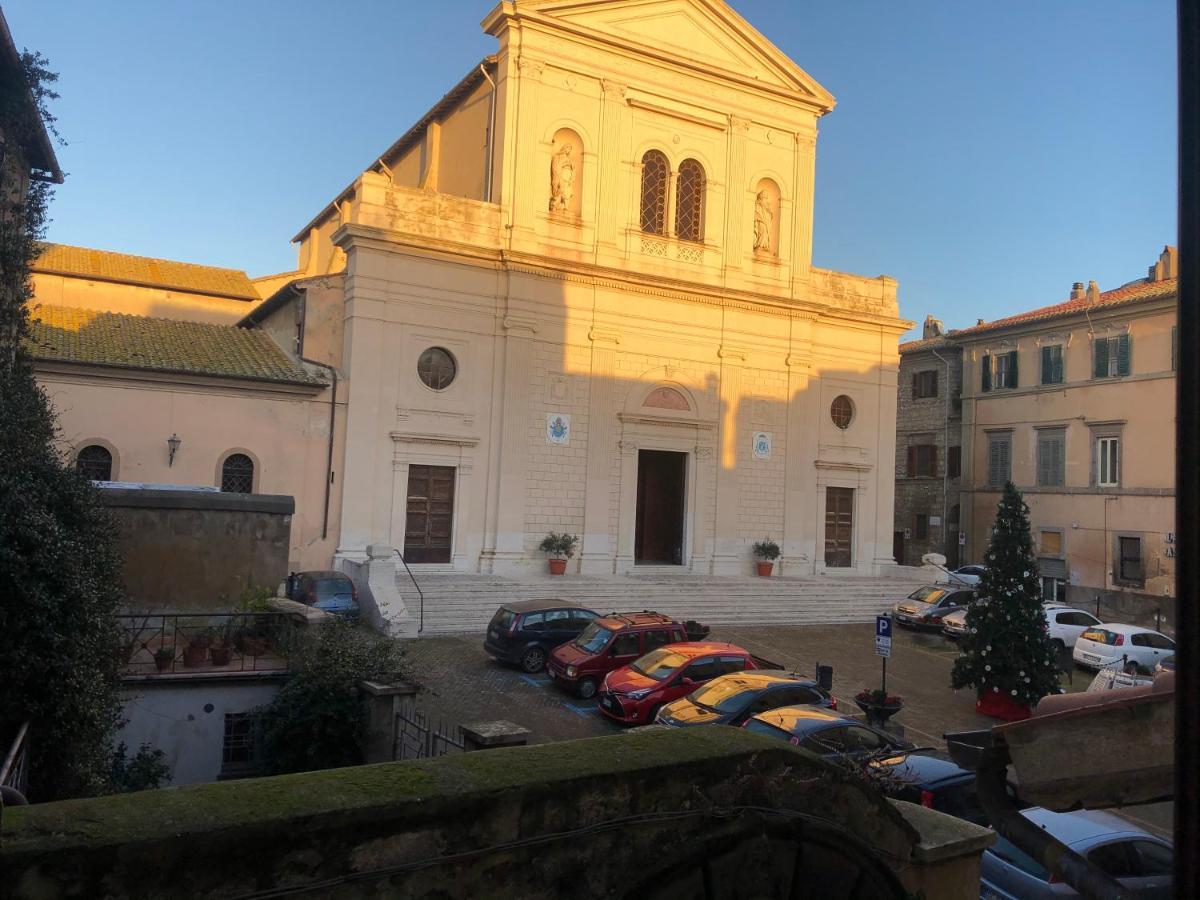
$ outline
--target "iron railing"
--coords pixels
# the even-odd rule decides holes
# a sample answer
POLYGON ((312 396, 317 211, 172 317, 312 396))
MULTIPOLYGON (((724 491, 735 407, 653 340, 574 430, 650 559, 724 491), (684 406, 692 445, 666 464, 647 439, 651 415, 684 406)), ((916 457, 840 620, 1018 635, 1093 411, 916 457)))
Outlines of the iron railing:
POLYGON ((410 704, 402 704, 395 714, 393 736, 393 760, 431 758, 465 750, 465 739, 460 726, 449 726, 418 711, 410 704))
POLYGON ((271 612, 239 612, 235 613, 182 613, 126 615, 117 618, 122 629, 121 662, 125 676, 188 675, 286 671, 294 636, 294 626, 288 615, 271 612))
POLYGON ((0 786, 8 787, 23 795, 25 791, 29 741, 29 722, 25 721, 19 728, 0 766, 0 786))

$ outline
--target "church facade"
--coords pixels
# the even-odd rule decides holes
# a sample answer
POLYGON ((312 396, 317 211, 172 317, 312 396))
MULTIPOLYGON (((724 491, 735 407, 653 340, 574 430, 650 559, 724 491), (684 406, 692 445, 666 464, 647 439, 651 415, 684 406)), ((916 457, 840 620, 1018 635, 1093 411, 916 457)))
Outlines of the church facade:
MULTIPOLYGON (((329 539, 297 549, 296 568, 317 568, 366 557, 369 545, 394 546, 411 565, 498 574, 545 571, 538 545, 548 532, 569 532, 581 540, 569 571, 599 574, 662 570, 735 575, 753 572, 752 543, 770 537, 782 546, 781 574, 874 573, 891 564, 898 338, 911 324, 899 318, 894 280, 829 271, 812 265, 813 193, 817 121, 835 106, 832 96, 720 0, 504 0, 481 23, 498 47, 300 231, 298 271, 254 282, 264 296, 238 325, 265 331, 298 368, 328 385, 309 401, 318 410, 335 395, 332 464, 295 494, 324 502, 329 539)), ((316 520, 308 499, 298 502, 297 518, 316 520)))

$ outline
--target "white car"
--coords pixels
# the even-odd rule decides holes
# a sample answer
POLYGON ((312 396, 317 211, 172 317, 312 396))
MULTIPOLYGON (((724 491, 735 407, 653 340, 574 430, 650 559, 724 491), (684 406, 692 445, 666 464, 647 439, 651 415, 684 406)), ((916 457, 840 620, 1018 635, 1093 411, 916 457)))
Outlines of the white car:
POLYGON ((1048 634, 1052 641, 1066 648, 1073 648, 1081 634, 1089 629, 1102 624, 1094 615, 1083 610, 1053 603, 1043 605, 1048 627, 1048 634))
POLYGON ((947 583, 969 585, 976 585, 980 584, 985 567, 981 565, 966 565, 952 571, 947 571, 946 576, 947 583))
POLYGON ((1137 664, 1153 671, 1159 661, 1175 653, 1175 642, 1170 638, 1155 631, 1138 626, 1105 623, 1084 631, 1077 640, 1073 652, 1073 659, 1079 665, 1094 669, 1115 665, 1137 664))

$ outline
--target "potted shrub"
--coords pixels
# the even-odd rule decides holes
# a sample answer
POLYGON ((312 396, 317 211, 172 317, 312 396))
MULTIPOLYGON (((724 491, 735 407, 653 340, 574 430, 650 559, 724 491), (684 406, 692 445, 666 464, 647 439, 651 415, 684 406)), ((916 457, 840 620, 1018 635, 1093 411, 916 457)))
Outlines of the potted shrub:
POLYGON ((186 644, 183 651, 183 663, 186 668, 195 668, 203 665, 207 657, 210 641, 205 641, 203 645, 196 643, 194 639, 186 644))
POLYGON ((232 654, 233 632, 235 621, 233 617, 229 616, 222 627, 213 629, 212 642, 209 649, 210 657, 214 666, 224 666, 229 664, 232 654))
POLYGON ((538 548, 549 555, 549 570, 552 575, 561 575, 565 573, 567 560, 573 557, 578 540, 577 536, 566 533, 560 533, 548 532, 538 548))
POLYGON ((710 627, 693 620, 687 620, 684 624, 687 637, 689 641, 702 641, 710 634, 710 627))
POLYGON ((160 673, 165 672, 171 668, 175 658, 175 646, 160 646, 154 653, 154 659, 157 669, 160 673))
POLYGON ((752 546, 752 551, 757 560, 756 564, 757 574, 761 576, 770 576, 773 570, 774 562, 780 556, 781 552, 779 545, 768 537, 763 540, 757 542, 752 546))
POLYGON ((867 722, 878 727, 884 727, 888 719, 902 709, 904 700, 901 696, 889 694, 881 689, 864 689, 855 696, 855 702, 866 715, 867 722))

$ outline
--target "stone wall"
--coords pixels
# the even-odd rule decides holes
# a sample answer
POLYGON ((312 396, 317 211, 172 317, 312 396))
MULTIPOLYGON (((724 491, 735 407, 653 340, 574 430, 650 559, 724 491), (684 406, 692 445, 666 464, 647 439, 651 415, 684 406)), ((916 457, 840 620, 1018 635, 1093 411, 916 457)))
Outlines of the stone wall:
POLYGON ((272 591, 287 576, 291 521, 295 506, 291 496, 237 494, 201 491, 115 488, 102 490, 99 495, 116 519, 128 607, 134 610, 180 611, 197 610, 228 611, 247 587, 267 587, 272 591))
POLYGON ((793 880, 821 886, 823 897, 849 896, 856 876, 865 871, 859 895, 947 900, 978 896, 978 856, 993 838, 989 830, 908 804, 888 802, 872 789, 804 751, 742 730, 717 728, 649 731, 556 744, 468 753, 425 761, 362 766, 291 776, 162 790, 4 810, 0 881, 12 898, 99 897, 158 898, 247 896, 274 889, 320 897, 554 898, 563 896, 664 898, 700 896, 708 879, 714 896, 788 896, 793 880))

